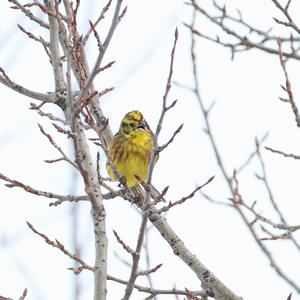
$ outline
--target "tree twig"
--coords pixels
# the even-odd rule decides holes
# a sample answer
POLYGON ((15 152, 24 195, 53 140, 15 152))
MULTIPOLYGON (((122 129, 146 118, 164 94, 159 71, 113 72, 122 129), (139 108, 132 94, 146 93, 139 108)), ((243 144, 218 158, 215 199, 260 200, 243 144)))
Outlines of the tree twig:
POLYGON ((288 94, 288 99, 290 103, 292 110, 294 114, 296 123, 299 128, 300 126, 300 120, 299 111, 294 99, 294 95, 293 94, 291 85, 288 74, 286 66, 286 61, 284 58, 282 50, 281 40, 279 38, 278 40, 279 54, 280 62, 282 69, 284 73, 285 79, 285 88, 283 85, 282 87, 284 91, 288 94))
POLYGON ((285 157, 288 157, 293 158, 297 160, 299 160, 300 158, 300 156, 292 153, 288 153, 278 150, 276 150, 270 147, 266 147, 264 148, 274 153, 280 154, 285 157))
POLYGON ((33 99, 34 99, 46 102, 53 103, 55 102, 54 95, 55 94, 46 94, 33 91, 26 88, 16 83, 10 79, 4 70, 0 67, 0 73, 3 75, 0 75, 0 82, 9 88, 17 92, 33 99))

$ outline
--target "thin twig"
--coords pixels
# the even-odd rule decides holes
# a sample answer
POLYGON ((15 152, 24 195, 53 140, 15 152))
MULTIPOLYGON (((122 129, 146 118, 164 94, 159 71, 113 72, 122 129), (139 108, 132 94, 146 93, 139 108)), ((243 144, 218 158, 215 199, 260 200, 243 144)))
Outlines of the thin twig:
POLYGON ((17 0, 7 0, 10 2, 16 5, 16 7, 22 11, 29 19, 35 22, 41 26, 47 29, 49 29, 49 24, 46 23, 42 20, 33 15, 30 11, 31 10, 26 9, 24 5, 20 4, 17 0))
MULTIPOLYGON (((279 54, 278 49, 267 46, 266 43, 275 39, 269 36, 268 31, 264 32, 264 36, 263 36, 261 41, 257 42, 248 35, 243 35, 238 32, 229 26, 227 26, 225 20, 229 19, 234 20, 235 19, 227 14, 226 10, 221 9, 221 16, 217 17, 208 12, 197 3, 196 4, 196 0, 191 0, 191 4, 197 12, 201 14, 207 18, 211 22, 216 25, 224 32, 228 35, 237 39, 237 43, 228 42, 224 42, 218 37, 213 37, 207 36, 203 34, 197 30, 193 26, 185 24, 194 34, 218 44, 230 48, 232 53, 232 59, 236 52, 247 51, 254 48, 261 50, 268 53, 277 55, 279 54)), ((288 52, 284 51, 283 56, 287 58, 292 58, 300 61, 300 56, 297 51, 292 49, 292 51, 288 52)), ((245 28, 250 29, 251 27, 250 33, 255 32, 260 35, 262 35, 264 31, 258 31, 252 26, 249 25, 245 28)), ((213 0, 214 7, 220 10, 220 6, 213 0)), ((245 26, 245 22, 240 20, 238 23, 243 26, 245 26)), ((291 38, 289 42, 294 42, 291 38)))
MULTIPOLYGON (((219 167, 228 185, 231 186, 231 181, 230 177, 225 169, 225 167, 220 153, 217 147, 214 136, 212 132, 211 127, 209 120, 207 111, 205 108, 200 92, 198 74, 197 64, 196 51, 196 42, 194 36, 193 31, 191 31, 191 39, 192 37, 191 46, 191 53, 193 73, 194 85, 194 93, 201 109, 205 124, 205 131, 207 134, 213 148, 214 153, 219 167)), ((196 21, 196 8, 194 9, 192 22, 191 27, 191 28, 195 26, 194 25, 196 21)))
MULTIPOLYGON (((157 295, 187 295, 187 292, 183 290, 171 289, 169 290, 165 289, 154 289, 150 287, 146 287, 135 284, 134 283, 134 288, 141 292, 145 293, 149 293, 153 297, 157 295)), ((127 280, 123 280, 113 276, 109 275, 107 277, 108 280, 112 280, 121 284, 126 285, 128 284, 127 280)), ((192 291, 195 295, 204 296, 205 294, 205 292, 201 291, 192 291)))
MULTIPOLYGON (((10 183, 5 185, 10 188, 17 187, 19 187, 28 192, 35 195, 45 197, 51 199, 58 199, 59 203, 59 204, 66 201, 73 202, 83 201, 87 201, 89 200, 88 196, 84 195, 82 196, 68 195, 64 195, 56 194, 51 192, 43 191, 36 189, 19 181, 10 178, 0 173, 0 179, 1 179, 5 181, 10 183)), ((52 203, 48 204, 51 206, 54 205, 58 205, 56 204, 50 204, 52 203)))
MULTIPOLYGON (((258 156, 259 161, 261 166, 262 172, 261 180, 262 180, 265 186, 269 196, 269 199, 274 209, 280 218, 281 222, 286 226, 288 226, 288 224, 279 207, 275 200, 273 195, 272 190, 269 183, 266 172, 265 164, 262 158, 262 156, 260 150, 260 145, 258 140, 256 138, 256 144, 258 156)), ((299 244, 293 236, 291 235, 290 239, 298 250, 300 250, 300 246, 299 244)), ((300 292, 300 288, 299 286, 299 290, 300 292)))
MULTIPOLYGON (((252 153, 248 156, 247 160, 238 168, 236 170, 236 174, 240 173, 242 170, 246 168, 257 154, 257 151, 256 146, 252 153)), ((260 140, 260 144, 261 144, 268 138, 269 134, 269 132, 267 132, 260 140)))
POLYGON ((59 31, 58 20, 53 16, 57 16, 55 7, 54 0, 48 0, 50 1, 45 1, 45 6, 46 4, 48 11, 52 14, 48 14, 49 23, 50 37, 50 44, 49 49, 50 47, 51 60, 53 71, 54 78, 55 82, 55 90, 58 91, 62 91, 66 89, 66 85, 63 73, 61 57, 59 47, 59 31))
POLYGON ((180 132, 183 127, 183 124, 181 124, 174 132, 172 136, 169 140, 168 142, 161 146, 159 146, 157 151, 160 152, 162 151, 172 143, 176 135, 180 132))
POLYGON ((83 44, 84 45, 87 41, 89 37, 93 30, 93 28, 97 28, 96 27, 101 20, 104 19, 105 15, 106 12, 108 11, 111 4, 112 0, 109 0, 108 2, 103 8, 100 14, 100 15, 94 23, 92 23, 92 25, 85 35, 82 40, 83 44))
POLYGON ((213 180, 215 176, 210 177, 205 183, 200 186, 196 187, 190 194, 172 203, 171 201, 168 205, 167 205, 163 207, 159 210, 159 213, 163 212, 167 212, 168 210, 176 205, 179 205, 183 203, 187 200, 193 198, 196 193, 197 192, 212 181, 213 180))
POLYGON ((63 125, 67 125, 67 122, 64 120, 50 113, 47 113, 41 110, 39 106, 34 103, 30 103, 30 109, 35 110, 37 111, 40 116, 49 118, 50 120, 59 122, 63 124, 63 125))
POLYGON ((42 233, 41 233, 37 230, 34 227, 31 223, 27 222, 26 222, 29 228, 36 234, 43 238, 46 243, 51 246, 58 249, 73 260, 79 263, 81 268, 71 269, 76 275, 84 269, 86 269, 94 272, 95 270, 95 268, 90 266, 87 264, 79 257, 75 254, 73 254, 66 249, 63 244, 56 239, 53 241, 46 235, 42 233))
POLYGON ((137 272, 137 276, 148 276, 150 274, 155 272, 162 267, 163 264, 158 264, 158 265, 152 268, 145 271, 141 271, 137 272))
POLYGON ((113 232, 117 240, 122 246, 124 250, 133 256, 135 255, 135 251, 129 247, 129 246, 125 244, 118 234, 114 229, 113 232))
POLYGON ((99 71, 100 65, 102 62, 103 58, 111 39, 114 32, 121 19, 120 17, 126 12, 126 7, 123 11, 120 16, 120 11, 123 0, 118 0, 116 4, 115 10, 112 22, 108 33, 99 53, 95 63, 92 70, 90 74, 86 80, 81 90, 77 100, 79 103, 85 97, 94 79, 98 73, 99 71))
POLYGON ((288 94, 288 99, 290 103, 292 110, 294 114, 296 123, 299 128, 300 126, 300 117, 298 108, 295 102, 293 93, 286 66, 286 61, 284 58, 282 50, 281 40, 279 38, 278 40, 279 54, 280 62, 282 69, 284 73, 285 79, 285 87, 282 86, 283 90, 288 94))
POLYGON ((39 128, 43 135, 45 135, 48 139, 51 144, 60 152, 63 157, 62 159, 66 161, 72 165, 72 166, 78 170, 78 165, 73 161, 67 157, 67 156, 61 148, 56 144, 51 135, 45 132, 43 128, 40 124, 38 124, 39 128))
POLYGON ((22 294, 19 299, 20 300, 24 300, 27 294, 27 288, 25 288, 22 294))
POLYGON ((289 6, 291 1, 288 1, 286 6, 284 7, 276 0, 271 0, 280 11, 284 14, 288 21, 289 22, 284 22, 279 20, 275 18, 274 18, 277 23, 280 24, 284 25, 293 29, 299 34, 300 34, 300 29, 293 20, 288 11, 289 6))
POLYGON ((33 91, 26 88, 16 83, 10 78, 8 76, 4 70, 4 69, 0 67, 0 73, 3 75, 0 75, 0 82, 9 88, 17 92, 33 99, 46 102, 53 103, 55 102, 54 95, 55 94, 46 94, 33 91))
POLYGON ((284 157, 288 157, 293 158, 297 160, 299 160, 300 158, 300 156, 292 153, 288 153, 278 150, 276 150, 270 147, 266 147, 264 148, 274 153, 280 154, 284 156, 284 157))
POLYGON ((237 178, 236 177, 234 173, 233 178, 235 185, 236 185, 233 191, 233 202, 234 206, 237 210, 250 231, 257 244, 264 253, 268 259, 271 265, 279 276, 285 280, 288 283, 299 293, 300 293, 300 287, 291 279, 284 273, 275 260, 271 252, 261 240, 254 229, 253 224, 250 223, 247 218, 245 214, 241 209, 239 204, 243 203, 242 197, 239 191, 239 187, 237 178))
MULTIPOLYGON (((200 11, 204 14, 214 23, 222 22, 221 20, 217 21, 207 14, 206 11, 201 11, 202 9, 198 7, 194 0, 192 0, 194 8, 192 23, 189 27, 191 28, 191 36, 192 40, 191 49, 191 56, 193 69, 194 81, 194 88, 195 95, 198 101, 203 114, 204 119, 206 127, 205 130, 211 143, 218 164, 222 174, 227 184, 228 188, 233 196, 233 205, 236 210, 242 219, 244 223, 248 228, 252 236, 269 261, 271 265, 280 276, 299 292, 300 289, 294 281, 293 281, 284 273, 282 271, 277 264, 268 248, 264 245, 258 236, 251 222, 249 222, 247 217, 241 208, 238 201, 240 196, 237 185, 236 173, 235 171, 233 177, 234 181, 233 183, 231 176, 229 176, 225 169, 225 166, 221 158, 219 150, 216 145, 215 140, 213 136, 207 114, 207 111, 204 106, 200 94, 198 78, 197 66, 196 59, 195 40, 194 36, 195 32, 193 30, 195 22, 196 11, 200 11), (234 182, 237 186, 234 188, 234 182)), ((231 31, 227 32, 225 28, 221 26, 227 33, 231 34, 231 31)))

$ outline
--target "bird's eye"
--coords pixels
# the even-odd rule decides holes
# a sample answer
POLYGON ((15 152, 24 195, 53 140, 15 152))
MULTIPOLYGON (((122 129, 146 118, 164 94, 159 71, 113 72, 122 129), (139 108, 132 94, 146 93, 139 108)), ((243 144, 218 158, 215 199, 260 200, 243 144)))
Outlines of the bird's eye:
POLYGON ((134 127, 134 123, 129 123, 130 127, 134 128, 132 127, 134 127))

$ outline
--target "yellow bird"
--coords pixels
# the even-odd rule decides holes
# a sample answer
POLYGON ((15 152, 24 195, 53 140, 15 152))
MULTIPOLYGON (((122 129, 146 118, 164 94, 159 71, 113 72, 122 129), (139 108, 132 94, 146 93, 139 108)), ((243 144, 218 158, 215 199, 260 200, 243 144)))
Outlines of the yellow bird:
MULTIPOLYGON (((153 134, 149 126, 142 115, 139 111, 131 111, 125 115, 122 121, 118 132, 114 136, 108 147, 108 152, 110 160, 117 170, 120 176, 124 178, 128 187, 136 187, 140 182, 138 178, 144 182, 146 182, 148 177, 150 155, 153 148, 153 134)), ((106 166, 109 175, 113 180, 117 180, 117 177, 114 173, 112 167, 108 162, 106 166)))

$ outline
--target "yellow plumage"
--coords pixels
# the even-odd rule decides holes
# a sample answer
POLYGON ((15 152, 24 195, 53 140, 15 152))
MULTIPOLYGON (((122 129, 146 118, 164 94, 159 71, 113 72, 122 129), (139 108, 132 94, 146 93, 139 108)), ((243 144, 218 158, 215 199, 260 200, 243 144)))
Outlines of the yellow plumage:
MULTIPOLYGON (((150 153, 151 153, 153 146, 153 134, 142 114, 138 111, 132 111, 125 115, 122 121, 118 132, 114 136, 108 148, 109 157, 119 174, 121 176, 125 179, 128 187, 133 187, 139 184, 138 178, 145 182, 147 181, 149 166, 150 153)), ((117 180, 117 176, 114 174, 112 166, 107 162, 107 170, 109 175, 113 180, 117 180)))

